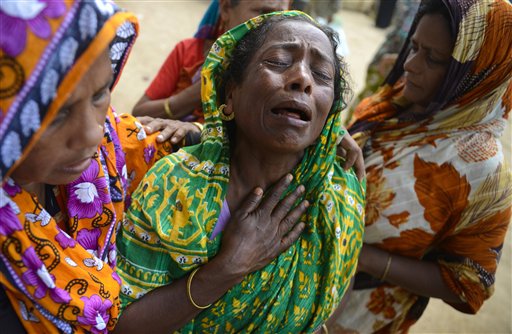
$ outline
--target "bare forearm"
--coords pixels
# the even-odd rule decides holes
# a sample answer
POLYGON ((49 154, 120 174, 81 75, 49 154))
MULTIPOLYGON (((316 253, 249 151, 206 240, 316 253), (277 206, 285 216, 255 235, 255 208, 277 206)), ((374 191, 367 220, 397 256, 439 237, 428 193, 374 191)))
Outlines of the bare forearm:
POLYGON ((172 114, 172 119, 179 119, 191 113, 195 109, 201 107, 200 92, 200 85, 195 84, 172 96, 164 99, 152 100, 145 95, 138 101, 133 110, 133 115, 138 116, 150 116, 158 118, 169 118, 169 116, 165 110, 165 105, 167 102, 169 110, 172 114))
POLYGON ((132 112, 133 116, 149 116, 155 118, 168 118, 165 112, 164 104, 166 99, 151 100, 144 95, 137 103, 134 108, 132 112))
MULTIPOLYGON (((152 291, 139 300, 129 305, 123 313, 115 329, 115 333, 170 333, 180 328, 199 314, 202 310, 192 305, 187 293, 187 280, 190 274, 166 286, 161 287, 152 291)), ((215 302, 231 288, 242 280, 243 276, 231 274, 226 270, 223 259, 213 259, 211 262, 201 267, 193 278, 190 290, 195 303, 199 305, 207 305, 215 302)))
POLYGON ((401 287, 418 295, 437 298, 454 303, 462 302, 456 294, 451 291, 442 279, 441 272, 438 264, 434 262, 423 261, 389 253, 372 246, 364 244, 359 261, 359 270, 366 272, 377 278, 381 277, 385 271, 388 260, 388 255, 392 256, 387 274, 385 280, 390 283, 401 287))

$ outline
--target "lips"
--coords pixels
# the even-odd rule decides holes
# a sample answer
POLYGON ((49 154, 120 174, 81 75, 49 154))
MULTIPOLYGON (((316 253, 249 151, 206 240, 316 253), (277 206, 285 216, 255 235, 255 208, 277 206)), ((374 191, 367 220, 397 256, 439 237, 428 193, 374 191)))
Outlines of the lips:
POLYGON ((306 122, 311 121, 312 116, 312 112, 307 104, 299 101, 293 100, 289 100, 291 101, 286 101, 279 103, 271 109, 271 112, 276 115, 284 116, 290 118, 292 118, 306 122))
POLYGON ((65 165, 65 167, 63 167, 63 172, 71 174, 80 174, 88 168, 90 164, 93 157, 93 155, 86 157, 75 161, 69 164, 65 165))
POLYGON ((411 80, 406 74, 405 76, 405 80, 407 85, 410 85, 414 87, 419 88, 420 86, 412 81, 411 80))

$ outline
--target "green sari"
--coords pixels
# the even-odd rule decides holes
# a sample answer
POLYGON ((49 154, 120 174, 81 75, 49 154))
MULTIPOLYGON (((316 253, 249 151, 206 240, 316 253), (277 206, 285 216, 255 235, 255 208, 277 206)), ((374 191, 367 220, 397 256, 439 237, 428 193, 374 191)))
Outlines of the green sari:
MULTIPOLYGON (((305 196, 311 203, 303 219, 309 227, 292 246, 264 268, 247 276, 241 283, 233 287, 219 300, 179 330, 183 333, 211 332, 216 333, 246 332, 285 333, 311 332, 324 323, 340 302, 356 269, 357 259, 362 243, 364 208, 364 184, 359 183, 353 171, 345 172, 336 157, 336 138, 342 130, 340 119, 341 103, 333 106, 320 136, 315 143, 306 150, 302 160, 293 171, 294 179, 287 192, 302 184, 307 188, 305 196)), ((246 33, 273 15, 306 15, 299 12, 280 12, 257 17, 235 28, 221 36, 212 47, 202 70, 202 96, 205 124, 200 145, 186 148, 157 162, 141 183, 133 198, 132 206, 118 239, 118 271, 123 281, 121 298, 123 308, 153 289, 172 283, 215 256, 220 247, 221 236, 210 238, 227 194, 230 166, 229 140, 218 109, 217 91, 222 73, 227 67, 230 55, 236 44, 246 33)))

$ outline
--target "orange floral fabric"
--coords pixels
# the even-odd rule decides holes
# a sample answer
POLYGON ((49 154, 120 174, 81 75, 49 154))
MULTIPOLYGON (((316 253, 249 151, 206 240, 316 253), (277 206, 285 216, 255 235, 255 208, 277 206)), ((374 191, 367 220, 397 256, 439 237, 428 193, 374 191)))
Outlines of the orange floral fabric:
MULTIPOLYGON (((511 215, 512 195, 512 179, 510 170, 504 159, 500 137, 511 109, 510 96, 512 72, 512 40, 509 35, 512 22, 512 6, 504 0, 463 1, 459 0, 444 0, 445 4, 455 19, 457 37, 448 73, 437 100, 426 108, 431 112, 419 119, 406 115, 408 103, 402 96, 403 63, 408 51, 407 44, 399 57, 393 73, 379 92, 365 100, 357 107, 350 131, 363 148, 368 181, 366 215, 365 242, 390 252, 418 259, 429 259, 439 264, 444 282, 464 303, 451 305, 462 312, 475 314, 494 290, 495 275, 511 215)), ((405 333, 421 315, 426 299, 393 285, 384 283, 376 287, 352 291, 350 300, 339 321, 343 327, 361 333, 405 333)))
POLYGON ((18 186, 12 179, 8 179, 2 190, 2 200, 15 210, 11 212, 2 211, 5 220, 2 230, 12 230, 6 235, 0 234, 1 256, 10 275, 0 274, 0 281, 23 326, 30 333, 54 332, 58 328, 64 332, 85 332, 102 333, 114 327, 119 311, 120 280, 115 271, 116 259, 115 239, 117 226, 123 221, 125 204, 129 203, 131 194, 142 177, 158 158, 173 150, 170 144, 156 144, 156 135, 146 136, 142 126, 130 115, 115 116, 111 111, 107 121, 108 128, 97 156, 87 171, 71 185, 61 186, 52 188, 61 211, 52 216, 39 204, 38 199, 18 186), (107 197, 103 199, 101 211, 89 217, 79 211, 75 214, 71 213, 76 201, 70 191, 76 191, 73 185, 90 183, 103 178, 112 180, 109 190, 96 185, 96 191, 104 191, 107 197), (122 152, 112 141, 113 132, 118 133, 122 152), (95 318, 88 318, 88 312, 97 311, 95 318), (118 169, 126 171, 126 178, 119 174, 118 169), (54 282, 41 280, 46 277, 54 282), (11 217, 10 213, 14 213, 17 217, 11 217), (93 174, 85 175, 93 170, 93 174))

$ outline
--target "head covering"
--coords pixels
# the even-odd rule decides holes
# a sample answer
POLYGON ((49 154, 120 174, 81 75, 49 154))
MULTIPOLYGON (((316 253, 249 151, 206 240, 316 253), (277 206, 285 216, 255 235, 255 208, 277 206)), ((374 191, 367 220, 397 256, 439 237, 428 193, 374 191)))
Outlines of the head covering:
POLYGON ((0 193, 0 214, 2 221, 0 228, 0 281, 27 332, 87 332, 100 333, 113 328, 117 320, 120 280, 112 269, 115 265, 114 228, 122 217, 125 186, 124 169, 124 156, 120 151, 119 139, 114 130, 116 120, 110 112, 105 123, 105 138, 90 166, 77 180, 68 185, 54 188, 56 200, 65 198, 66 203, 54 204, 60 207, 68 208, 67 212, 60 212, 54 217, 39 204, 36 197, 21 188, 9 175, 26 156, 94 62, 109 45, 115 84, 136 35, 137 25, 133 15, 120 11, 111 1, 3 1, 0 6, 2 81, 0 96, 0 170, 2 182, 0 193), (80 192, 75 186, 86 192, 80 192))
MULTIPOLYGON (((437 260, 445 285, 464 302, 449 304, 455 308, 466 313, 476 313, 483 303, 494 291, 495 275, 511 216, 512 194, 512 177, 503 155, 503 150, 499 139, 506 125, 506 120, 512 106, 512 40, 509 35, 512 24, 512 7, 506 0, 442 0, 452 18, 450 24, 455 37, 455 45, 445 79, 437 96, 428 106, 425 114, 415 119, 406 114, 408 103, 402 96, 403 85, 401 77, 411 38, 420 20, 416 18, 406 44, 386 84, 377 94, 364 100, 356 109, 355 122, 349 129, 356 139, 366 142, 363 149, 368 182, 366 214, 365 242, 394 253, 418 259, 437 260)), ((345 327, 362 332, 404 332, 419 318, 428 300, 395 285, 385 284, 371 289, 354 291, 341 321, 345 327)))
POLYGON ((204 39, 216 39, 220 34, 220 8, 218 0, 212 0, 203 17, 194 36, 195 38, 204 39))
MULTIPOLYGON (((340 119, 342 99, 332 107, 320 136, 305 152, 303 158, 293 171, 294 180, 288 192, 303 184, 306 189, 305 197, 312 203, 303 219, 309 226, 307 232, 289 249, 264 268, 247 276, 242 282, 231 289, 210 308, 201 312, 196 318, 181 329, 183 333, 207 331, 220 332, 261 332, 288 333, 311 332, 323 323, 337 306, 345 292, 354 273, 361 244, 364 197, 364 185, 359 183, 353 171, 344 172, 336 158, 336 139, 341 128, 340 119)), ((225 126, 220 117, 218 94, 223 73, 226 69, 235 46, 248 32, 274 16, 297 17, 307 15, 293 11, 263 15, 250 20, 227 32, 215 42, 205 62, 202 73, 202 96, 205 124, 200 145, 184 149, 162 160, 146 176, 134 197, 127 221, 118 237, 119 257, 119 272, 123 282, 122 301, 124 306, 157 287, 168 284, 186 274, 215 255, 220 247, 220 237, 209 240, 226 197, 230 170, 230 145, 225 126)))
POLYGON ((124 63, 135 33, 131 14, 120 12, 114 4, 107 0, 88 2, 58 0, 54 1, 40 1, 30 0, 22 3, 9 1, 2 2, 0 13, 2 33, 0 58, 2 62, 2 86, 0 92, 1 123, 0 128, 0 176, 3 181, 15 164, 19 164, 30 149, 54 118, 59 108, 75 88, 79 80, 102 51, 111 43, 111 57, 115 80, 114 86, 124 63))
MULTIPOLYGON (((451 30, 456 36, 455 45, 445 78, 436 97, 428 105, 425 113, 415 117, 405 114, 408 104, 402 97, 404 66, 412 44, 411 39, 421 18, 417 16, 395 65, 382 88, 374 95, 361 103, 350 128, 351 133, 364 132, 369 131, 386 123, 398 123, 390 129, 401 129, 391 140, 416 131, 423 132, 423 127, 428 126, 431 131, 435 126, 437 132, 448 132, 480 123, 490 123, 490 118, 497 120, 506 118, 511 108, 511 104, 503 104, 504 108, 500 108, 500 101, 506 94, 512 74, 512 44, 507 27, 510 22, 509 16, 510 4, 503 0, 471 1, 444 0, 452 19, 450 26, 451 30), (474 31, 474 27, 485 25, 486 29, 474 31), (485 108, 473 107, 483 105, 491 106, 485 108), (397 106, 397 108, 391 108, 390 104, 397 106)), ((501 125, 496 128, 499 133, 501 125)))

